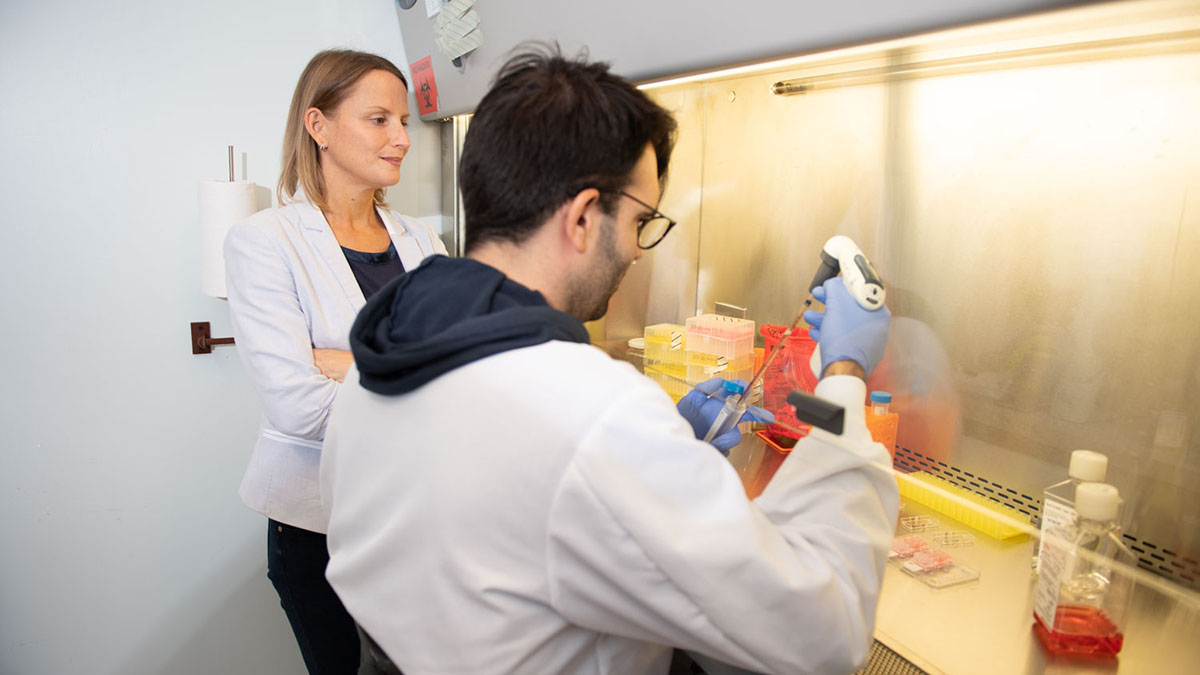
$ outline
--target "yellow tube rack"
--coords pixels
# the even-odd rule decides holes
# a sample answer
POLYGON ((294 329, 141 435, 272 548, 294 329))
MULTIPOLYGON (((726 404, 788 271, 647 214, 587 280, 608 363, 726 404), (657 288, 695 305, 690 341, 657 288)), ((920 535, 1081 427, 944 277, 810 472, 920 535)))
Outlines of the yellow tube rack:
POLYGON ((1000 504, 953 484, 946 480, 929 473, 918 472, 909 474, 897 473, 899 492, 903 497, 932 509, 996 539, 1006 539, 1021 535, 1029 529, 1030 518, 1013 508, 1000 504))

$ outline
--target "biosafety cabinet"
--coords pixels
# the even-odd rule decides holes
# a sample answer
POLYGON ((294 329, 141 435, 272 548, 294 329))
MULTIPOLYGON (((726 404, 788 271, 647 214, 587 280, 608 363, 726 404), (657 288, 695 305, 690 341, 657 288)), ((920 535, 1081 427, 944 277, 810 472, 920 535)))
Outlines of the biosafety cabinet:
MULTIPOLYGON (((788 324, 804 300, 821 245, 834 234, 848 234, 869 254, 886 282, 893 323, 887 355, 868 388, 891 391, 900 420, 895 467, 901 475, 929 474, 958 497, 954 508, 1012 514, 1028 526, 1014 537, 993 537, 932 501, 906 498, 904 516, 930 516, 944 531, 967 532, 973 542, 951 552, 979 574, 968 582, 936 589, 889 565, 875 632, 884 656, 906 659, 897 672, 1002 673, 1033 672, 1200 673, 1200 17, 1200 2, 1186 0, 1068 3, 1030 1, 809 3, 759 2, 550 3, 477 0, 473 5, 483 43, 455 63, 439 48, 437 24, 423 3, 398 11, 417 90, 420 60, 437 97, 422 117, 443 122, 443 201, 447 217, 458 217, 454 172, 469 113, 507 52, 525 39, 556 39, 569 54, 584 46, 676 114, 680 132, 661 209, 680 224, 632 268, 603 321, 592 326, 596 342, 620 358, 645 326, 684 319, 727 302, 760 324, 788 324), (1092 662, 1049 658, 1033 635, 1033 554, 1043 488, 1067 478, 1068 458, 1078 448, 1108 456, 1107 481, 1120 490, 1123 541, 1136 556, 1136 567, 1113 568, 1135 584, 1118 659, 1092 662)), ((772 450, 751 437, 731 455, 741 472, 758 471, 772 450)))

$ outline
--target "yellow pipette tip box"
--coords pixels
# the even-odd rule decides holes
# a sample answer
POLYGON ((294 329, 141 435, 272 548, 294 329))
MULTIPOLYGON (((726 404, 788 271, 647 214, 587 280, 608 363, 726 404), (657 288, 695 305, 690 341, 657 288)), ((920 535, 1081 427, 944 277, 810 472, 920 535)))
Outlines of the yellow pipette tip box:
POLYGON ((898 475, 899 492, 903 497, 932 509, 996 539, 1007 539, 1024 534, 1022 528, 1008 521, 1013 520, 1028 524, 1031 518, 1013 508, 1000 504, 953 484, 946 480, 929 473, 918 472, 898 475), (970 501, 971 505, 961 503, 970 501))

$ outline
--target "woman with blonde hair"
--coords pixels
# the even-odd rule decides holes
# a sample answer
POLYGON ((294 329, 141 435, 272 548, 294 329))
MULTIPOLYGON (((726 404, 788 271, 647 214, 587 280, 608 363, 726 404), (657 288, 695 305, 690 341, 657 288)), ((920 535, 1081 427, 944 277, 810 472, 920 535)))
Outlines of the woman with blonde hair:
POLYGON ((320 451, 329 413, 352 360, 348 342, 349 329, 367 298, 430 255, 447 253, 438 236, 425 224, 386 208, 383 190, 399 181, 401 163, 409 148, 407 82, 402 72, 383 57, 351 50, 329 50, 314 55, 298 81, 288 115, 277 195, 281 206, 259 212, 231 229, 224 244, 229 305, 238 351, 259 396, 265 416, 239 493, 245 504, 268 517, 268 575, 278 594, 310 673, 355 673, 359 662, 359 643, 355 625, 324 577, 328 556, 325 534, 328 520, 321 506, 318 483, 320 451))

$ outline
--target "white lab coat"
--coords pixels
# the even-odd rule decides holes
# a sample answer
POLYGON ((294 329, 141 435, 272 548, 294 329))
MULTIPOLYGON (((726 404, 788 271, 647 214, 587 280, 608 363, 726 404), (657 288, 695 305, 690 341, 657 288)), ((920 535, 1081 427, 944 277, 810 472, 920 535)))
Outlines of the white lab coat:
MULTIPOLYGON (((341 385, 321 374, 314 364, 312 348, 349 350, 349 330, 365 299, 337 241, 320 210, 305 200, 261 211, 230 228, 224 247, 229 307, 237 351, 257 391, 263 410, 263 420, 239 493, 245 505, 275 520, 316 532, 325 532, 325 511, 321 508, 318 481, 319 454, 329 412, 341 385)), ((425 256, 447 252, 437 235, 424 223, 385 209, 377 208, 406 270, 415 269, 425 256)))
POLYGON ((664 391, 627 365, 586 344, 551 342, 490 356, 452 371, 409 394, 385 397, 362 389, 352 371, 332 412, 321 465, 322 497, 330 513, 328 578, 351 614, 407 675, 500 673, 618 675, 667 672, 671 646, 693 650, 741 667, 768 673, 847 673, 865 661, 872 638, 875 608, 898 508, 897 488, 886 449, 871 441, 863 420, 864 382, 849 376, 825 378, 817 393, 846 407, 847 427, 843 439, 818 431, 796 446, 762 496, 749 502, 733 467, 714 448, 697 440, 664 391))

